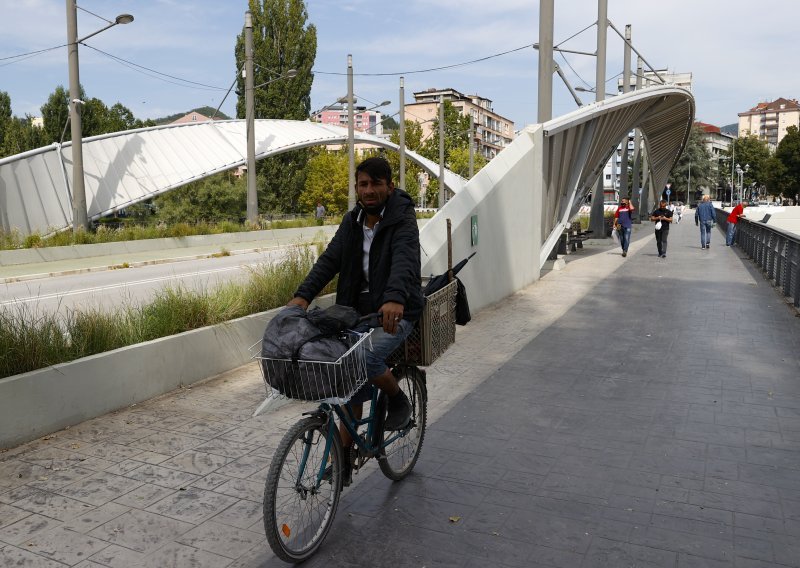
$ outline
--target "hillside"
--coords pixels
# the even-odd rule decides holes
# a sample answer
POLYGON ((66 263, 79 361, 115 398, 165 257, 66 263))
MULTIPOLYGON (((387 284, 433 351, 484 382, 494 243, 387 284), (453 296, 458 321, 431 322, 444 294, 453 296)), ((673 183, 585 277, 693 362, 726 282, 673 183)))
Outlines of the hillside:
MULTIPOLYGON (((197 112, 205 116, 210 117, 215 113, 215 109, 207 106, 191 109, 185 112, 172 115, 154 120, 157 125, 169 124, 191 112, 197 112)), ((216 119, 228 120, 231 118, 220 111, 216 115, 216 119)))

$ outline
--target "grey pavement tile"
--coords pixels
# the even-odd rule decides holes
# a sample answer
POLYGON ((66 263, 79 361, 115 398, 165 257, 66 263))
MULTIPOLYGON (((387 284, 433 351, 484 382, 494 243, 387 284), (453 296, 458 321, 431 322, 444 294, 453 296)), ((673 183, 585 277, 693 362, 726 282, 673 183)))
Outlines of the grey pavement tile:
POLYGON ((202 477, 191 483, 191 486, 208 490, 213 490, 234 478, 218 474, 217 472, 213 472, 202 477))
POLYGON ((95 506, 99 506, 115 499, 139 487, 143 482, 106 472, 99 472, 73 483, 54 490, 58 494, 85 502, 95 506))
POLYGON ((41 465, 27 463, 17 459, 13 459, 5 462, 0 462, 0 489, 13 489, 24 485, 40 477, 46 476, 50 471, 41 465))
MULTIPOLYGON (((677 568, 735 568, 741 568, 748 564, 742 564, 739 559, 718 560, 682 553, 678 553, 677 568)), ((766 566, 761 566, 761 568, 766 568, 766 566)), ((756 568, 754 565, 750 568, 756 568)))
POLYGON ((90 560, 86 560, 82 562, 81 562, 73 567, 74 568, 107 568, 104 565, 94 562, 90 560))
POLYGON ((72 531, 80 533, 87 533, 97 527, 129 511, 129 507, 124 506, 113 503, 107 503, 82 515, 80 515, 66 522, 63 527, 72 531))
MULTIPOLYGON (((272 459, 267 457, 250 455, 246 455, 228 462, 217 469, 217 473, 231 477, 245 479, 250 477, 259 472, 261 472, 270 466, 272 459)), ((266 474, 260 478, 266 479, 266 474)))
POLYGON ((251 453, 257 446, 253 444, 249 444, 243 443, 237 440, 215 438, 193 448, 195 451, 202 452, 233 458, 237 458, 251 453))
POLYGON ((177 543, 170 543, 162 548, 145 556, 137 566, 137 568, 162 568, 166 567, 175 568, 224 568, 230 565, 231 559, 195 548, 177 543))
POLYGON ((50 531, 45 532, 31 538, 30 542, 26 543, 26 548, 31 551, 47 558, 70 565, 76 564, 108 546, 107 542, 69 530, 62 526, 50 531))
POLYGON ((6 568, 64 568, 68 565, 44 557, 24 549, 12 546, 7 546, 2 549, 2 554, 0 557, 0 567, 6 568))
POLYGON ((766 538, 754 538, 736 535, 734 537, 734 546, 737 557, 747 558, 768 561, 774 561, 774 556, 772 543, 766 539, 767 535, 762 536, 766 538))
POLYGON ((205 439, 178 433, 170 432, 158 432, 145 437, 130 443, 130 447, 137 448, 143 451, 155 452, 163 454, 172 455, 192 449, 206 442, 205 439))
POLYGON ((233 458, 192 450, 188 450, 163 461, 159 465, 168 468, 203 476, 214 471, 231 462, 233 458))
POLYGON ((144 554, 125 547, 114 544, 110 545, 90 557, 88 560, 96 565, 103 566, 110 568, 128 568, 137 567, 141 564, 144 554))
POLYGON ((59 467, 52 468, 48 468, 46 473, 29 482, 29 486, 52 491, 57 492, 58 489, 84 479, 86 479, 94 475, 95 471, 93 470, 77 466, 71 466, 63 469, 59 467))
POLYGON ((94 509, 91 505, 81 501, 39 489, 33 489, 24 497, 13 503, 14 506, 28 511, 63 521, 68 520, 94 509))
POLYGON ((179 521, 145 511, 132 510, 90 531, 89 535, 120 546, 142 553, 149 553, 176 539, 193 528, 192 524, 179 521))
POLYGON ((582 568, 605 568, 618 567, 659 568, 672 567, 676 566, 678 556, 676 552, 622 542, 599 538, 594 538, 580 566, 582 568))
POLYGON ((212 439, 232 430, 235 426, 229 423, 228 423, 205 418, 201 419, 195 420, 174 428, 173 430, 206 439, 212 439))
POLYGON ((70 448, 78 451, 88 456, 92 456, 102 458, 112 462, 120 462, 134 457, 142 453, 142 450, 124 445, 115 443, 108 441, 102 441, 94 444, 81 444, 75 443, 70 445, 70 448))
POLYGON ((252 501, 242 500, 237 500, 236 502, 210 519, 214 522, 254 531, 263 531, 263 505, 252 501))
POLYGON ((147 511, 194 524, 198 524, 209 519, 237 502, 236 498, 213 492, 190 487, 183 491, 178 491, 147 507, 147 511))
POLYGON ((0 528, 10 525, 32 514, 31 512, 10 505, 0 504, 0 528))
POLYGON ((262 502, 265 484, 265 480, 260 482, 255 481, 232 478, 217 486, 214 490, 216 492, 238 498, 253 501, 262 502))
POLYGON ((724 538, 714 538, 693 532, 685 532, 650 526, 651 527, 635 527, 629 536, 629 542, 646 546, 719 561, 729 561, 734 558, 732 535, 724 538))
POLYGON ((61 522, 48 517, 36 514, 32 514, 6 526, 0 529, 0 542, 7 544, 19 545, 26 542, 37 535, 60 526, 61 522))
POLYGON ((176 489, 187 486, 193 482, 200 478, 200 476, 167 468, 158 465, 146 464, 126 474, 129 477, 144 483, 149 483, 172 489, 176 489))
POLYGON ((218 436, 219 440, 229 440, 241 443, 262 447, 264 446, 275 447, 279 444, 281 436, 275 432, 266 429, 247 426, 238 426, 218 436))
POLYGON ((257 544, 265 542, 266 538, 263 533, 257 533, 233 526, 208 521, 187 532, 178 539, 180 543, 232 559, 238 558, 257 544))
POLYGON ((169 495, 175 493, 175 489, 160 486, 148 483, 143 483, 135 489, 115 499, 114 503, 125 507, 143 509, 164 498, 169 495))

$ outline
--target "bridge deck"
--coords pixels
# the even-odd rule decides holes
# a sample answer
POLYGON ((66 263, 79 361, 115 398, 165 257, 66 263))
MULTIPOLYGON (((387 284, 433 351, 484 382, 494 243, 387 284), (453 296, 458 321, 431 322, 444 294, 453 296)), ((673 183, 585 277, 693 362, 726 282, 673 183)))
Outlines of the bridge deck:
MULTIPOLYGON (((307 566, 565 566, 800 566, 800 319, 736 249, 726 248, 718 232, 709 250, 699 249, 699 233, 689 218, 672 229, 667 259, 657 258, 650 223, 636 227, 630 255, 625 259, 606 242, 588 241, 582 251, 568 257, 566 267, 479 314, 460 332, 456 343, 428 372, 431 391, 429 432, 414 476, 394 485, 373 468, 356 476, 358 483, 345 492, 335 524, 324 548, 307 566)), ((264 392, 256 368, 248 366, 197 386, 72 428, 0 455, 0 567, 22 560, 39 565, 118 566, 282 566, 268 551, 258 517, 265 469, 283 430, 302 410, 292 403, 258 419, 248 416, 264 392)))

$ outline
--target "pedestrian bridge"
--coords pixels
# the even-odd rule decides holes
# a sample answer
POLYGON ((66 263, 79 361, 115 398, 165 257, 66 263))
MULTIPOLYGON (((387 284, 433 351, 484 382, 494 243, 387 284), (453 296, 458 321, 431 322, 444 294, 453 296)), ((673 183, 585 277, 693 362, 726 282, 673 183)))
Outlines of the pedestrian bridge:
MULTIPOLYGON (((421 232, 423 274, 442 272, 446 266, 445 218, 452 220, 454 256, 458 259, 478 251, 481 269, 464 275, 476 292, 471 300, 478 308, 498 300, 536 280, 547 257, 567 222, 574 216, 621 140, 636 126, 641 129, 648 158, 646 175, 649 191, 662 187, 687 140, 694 115, 694 99, 688 91, 674 86, 654 86, 585 106, 545 123, 526 127, 513 143, 468 181, 446 170, 444 183, 455 195, 421 232)), ((201 178, 244 164, 246 156, 245 122, 240 120, 164 126, 87 138, 83 145, 88 213, 94 219, 201 178)), ((71 144, 48 147, 0 160, 0 228, 26 234, 67 229, 72 223, 70 184, 72 175, 71 144)), ((256 155, 257 159, 308 146, 346 143, 348 133, 342 128, 301 121, 256 120, 256 155)), ((358 132, 356 142, 398 149, 385 139, 358 132)), ((438 165, 409 151, 408 156, 433 175, 438 175, 438 165)))

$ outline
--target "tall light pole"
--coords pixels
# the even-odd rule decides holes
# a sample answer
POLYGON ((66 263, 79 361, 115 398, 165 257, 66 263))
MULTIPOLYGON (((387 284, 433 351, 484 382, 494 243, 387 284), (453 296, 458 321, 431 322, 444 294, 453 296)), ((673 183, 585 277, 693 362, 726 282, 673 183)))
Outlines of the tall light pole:
POLYGON ((552 117, 552 90, 553 82, 552 75, 554 70, 553 53, 554 19, 554 0, 541 0, 539 18, 539 47, 538 76, 538 109, 537 122, 542 123, 549 121, 552 117))
POLYGON ((348 53, 347 60, 347 75, 348 91, 347 95, 348 111, 348 210, 352 210, 355 206, 356 201, 355 186, 356 181, 355 176, 354 128, 354 111, 353 107, 354 103, 353 94, 353 76, 352 55, 348 53))
POLYGON ((445 193, 444 172, 445 168, 444 163, 444 122, 445 118, 444 107, 444 95, 440 95, 439 114, 439 184, 438 207, 440 209, 445 205, 445 193))
POLYGON ((106 21, 110 24, 78 40, 77 33, 77 5, 76 0, 66 0, 69 85, 69 109, 71 126, 72 154, 73 167, 72 172, 72 191, 73 231, 89 230, 89 224, 85 188, 85 182, 82 149, 82 128, 81 119, 78 109, 78 104, 83 104, 80 98, 80 89, 78 44, 116 25, 131 23, 135 18, 129 14, 122 14, 116 17, 114 22, 106 21))
POLYGON ((405 151, 405 123, 404 94, 404 79, 401 75, 399 86, 399 171, 399 185, 402 190, 407 190, 405 182, 406 169, 405 160, 406 156, 405 151))
POLYGON ((254 96, 255 89, 262 87, 279 80, 296 77, 297 73, 296 69, 289 69, 285 73, 258 85, 254 85, 253 36, 253 27, 251 11, 245 11, 245 65, 244 69, 245 89, 245 114, 247 138, 246 148, 247 158, 247 222, 252 225, 258 224, 258 200, 256 182, 254 96))

